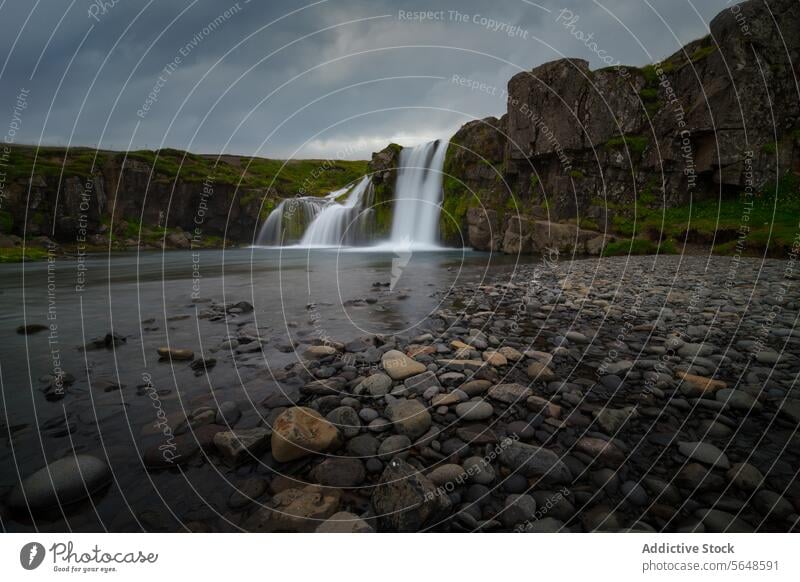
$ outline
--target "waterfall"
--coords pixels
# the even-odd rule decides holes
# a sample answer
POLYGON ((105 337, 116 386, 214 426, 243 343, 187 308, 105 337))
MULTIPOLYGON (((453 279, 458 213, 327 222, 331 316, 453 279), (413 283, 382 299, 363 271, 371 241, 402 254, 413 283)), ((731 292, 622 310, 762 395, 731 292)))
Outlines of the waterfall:
MULTIPOLYGON (((290 241, 296 241, 302 236, 308 225, 312 223, 326 203, 328 198, 304 197, 297 197, 284 199, 269 215, 261 229, 257 240, 259 245, 272 246, 281 246, 290 241)), ((334 192, 330 196, 338 193, 334 192)))
POLYGON ((322 209, 306 230, 300 242, 300 246, 306 247, 343 246, 349 246, 365 242, 366 229, 370 208, 369 194, 371 190, 371 178, 366 176, 352 188, 344 203, 340 203, 335 200, 348 189, 342 191, 337 195, 332 194, 326 197, 330 201, 322 209))
POLYGON ((259 233, 258 244, 270 246, 296 245, 300 247, 329 247, 374 245, 370 249, 381 250, 408 249, 438 249, 439 219, 441 212, 444 159, 449 145, 449 140, 437 140, 409 148, 404 148, 400 153, 394 195, 392 226, 389 239, 379 242, 368 239, 372 214, 373 192, 371 176, 366 176, 356 183, 322 197, 297 197, 284 200, 270 213, 259 233), (344 202, 338 201, 346 194, 344 202))
POLYGON ((401 151, 395 192, 394 211, 390 244, 395 245, 406 245, 410 241, 411 247, 438 247, 438 226, 442 200, 443 166, 449 140, 437 140, 409 148, 405 148, 401 151))

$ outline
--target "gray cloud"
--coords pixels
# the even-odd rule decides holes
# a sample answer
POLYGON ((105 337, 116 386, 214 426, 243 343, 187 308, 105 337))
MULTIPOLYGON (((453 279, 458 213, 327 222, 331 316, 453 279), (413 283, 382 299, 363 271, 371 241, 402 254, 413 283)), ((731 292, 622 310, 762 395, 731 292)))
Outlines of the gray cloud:
POLYGON ((606 64, 556 19, 564 8, 579 17, 573 28, 591 35, 606 58, 637 66, 669 55, 684 43, 706 34, 709 19, 729 5, 726 0, 707 0, 695 4, 682 0, 541 1, 536 4, 522 0, 445 0, 441 1, 329 0, 306 5, 288 1, 179 0, 175 1, 107 0, 105 13, 98 8, 102 0, 6 0, 0 9, 0 55, 7 56, 0 80, 0 103, 9 119, 20 88, 31 90, 18 141, 49 144, 98 145, 107 149, 173 147, 199 152, 225 152, 277 156, 365 158, 391 140, 406 144, 447 135, 469 119, 501 114, 506 108, 500 92, 512 74, 562 56, 585 58, 596 68, 606 64), (499 91, 471 90, 451 81, 454 75, 482 82, 499 91), (435 11, 438 19, 422 21, 402 17, 401 12, 435 11), (144 113, 150 92, 158 91, 144 113))

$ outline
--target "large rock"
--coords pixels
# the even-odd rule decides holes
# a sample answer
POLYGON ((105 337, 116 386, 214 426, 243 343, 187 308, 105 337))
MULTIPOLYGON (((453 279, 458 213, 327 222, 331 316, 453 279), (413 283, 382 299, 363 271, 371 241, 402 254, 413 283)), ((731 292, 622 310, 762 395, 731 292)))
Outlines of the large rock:
POLYGON ((690 442, 682 441, 678 443, 679 451, 688 458, 699 461, 706 464, 723 469, 730 469, 730 463, 725 453, 710 443, 700 442, 690 442))
POLYGON ((295 488, 287 489, 276 494, 273 498, 269 506, 262 507, 246 520, 243 527, 248 532, 313 532, 325 521, 338 511, 341 499, 341 492, 335 489, 312 485, 301 488, 295 488))
POLYGON ((401 399, 393 403, 386 408, 386 415, 392 422, 397 432, 408 437, 413 440, 425 434, 431 426, 432 422, 430 414, 425 406, 417 400, 407 400, 401 399))
POLYGON ((373 528, 358 516, 352 513, 344 511, 340 511, 329 518, 317 527, 316 533, 374 533, 373 528))
POLYGON ((387 394, 392 384, 392 379, 385 374, 377 373, 366 378, 358 384, 355 390, 357 394, 361 394, 365 393, 375 397, 381 397, 387 394))
POLYGON ((524 443, 503 441, 500 445, 502 449, 499 458, 502 464, 526 477, 542 477, 545 482, 556 484, 568 483, 572 480, 572 476, 568 468, 553 451, 524 443))
POLYGON ((336 427, 326 420, 315 410, 304 407, 292 407, 280 414, 274 423, 271 442, 273 458, 280 462, 286 462, 300 458, 307 455, 327 451, 337 448, 341 443, 339 431, 336 427))
POLYGON ((26 478, 13 489, 7 500, 8 507, 16 511, 24 511, 28 509, 34 513, 55 507, 68 505, 82 500, 107 485, 111 480, 111 470, 105 462, 93 456, 81 454, 63 458, 49 464, 26 478))
POLYGON ((488 392, 488 396, 493 399, 506 404, 520 404, 524 402, 532 395, 532 391, 528 388, 520 384, 512 383, 494 385, 488 392))
POLYGON ((231 431, 225 431, 216 433, 213 438, 214 445, 227 462, 234 465, 256 458, 268 448, 271 431, 263 427, 231 431))
POLYGON ((426 371, 425 365, 410 358, 403 353, 397 350, 389 350, 382 356, 382 365, 387 374, 394 380, 403 380, 422 373, 426 371))
POLYGON ((312 470, 311 475, 312 479, 321 485, 338 488, 352 488, 362 484, 366 476, 364 465, 359 459, 344 457, 330 457, 323 461, 312 470))
POLYGON ((376 486, 372 496, 372 505, 381 531, 394 532, 417 532, 443 518, 450 508, 450 502, 446 493, 437 490, 436 486, 426 477, 403 460, 395 458, 387 466, 381 476, 380 483, 376 486))

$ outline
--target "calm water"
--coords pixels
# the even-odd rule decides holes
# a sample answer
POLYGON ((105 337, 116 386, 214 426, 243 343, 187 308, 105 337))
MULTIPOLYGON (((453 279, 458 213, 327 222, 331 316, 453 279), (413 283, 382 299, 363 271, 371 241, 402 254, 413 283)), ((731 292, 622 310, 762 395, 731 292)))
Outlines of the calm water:
POLYGON ((264 410, 258 407, 269 369, 279 369, 299 356, 284 347, 291 339, 302 344, 322 336, 344 341, 370 333, 415 335, 425 331, 424 319, 446 300, 451 287, 513 269, 515 258, 464 251, 418 252, 406 256, 389 253, 288 249, 237 249, 225 251, 181 251, 132 253, 89 257, 85 263, 59 258, 52 264, 0 265, 0 374, 2 393, 0 424, 0 497, 5 496, 18 479, 75 450, 89 452, 109 461, 116 481, 92 503, 87 502, 33 523, 18 517, 3 520, 5 530, 96 530, 181 529, 180 523, 195 520, 226 525, 226 502, 236 482, 259 468, 226 469, 200 459, 180 471, 147 472, 140 455, 158 437, 147 430, 155 422, 153 402, 143 388, 149 379, 158 391, 165 414, 173 418, 199 407, 233 399, 245 413, 237 428, 256 427, 264 410), (218 365, 198 377, 186 362, 160 362, 155 349, 166 345, 194 350, 195 357, 216 357, 218 365), (221 322, 199 317, 212 301, 230 303, 248 301, 254 305, 254 312, 221 322), (244 326, 267 342, 262 353, 238 354, 220 345, 244 326), (61 400, 48 400, 42 390, 55 364, 76 378, 61 400), (81 350, 88 341, 112 331, 128 339, 116 349, 81 350), (33 335, 17 334, 16 327, 25 324, 53 325, 33 335), (122 390, 104 391, 107 383, 123 384, 122 390), (394 282, 394 288, 375 286, 394 282))

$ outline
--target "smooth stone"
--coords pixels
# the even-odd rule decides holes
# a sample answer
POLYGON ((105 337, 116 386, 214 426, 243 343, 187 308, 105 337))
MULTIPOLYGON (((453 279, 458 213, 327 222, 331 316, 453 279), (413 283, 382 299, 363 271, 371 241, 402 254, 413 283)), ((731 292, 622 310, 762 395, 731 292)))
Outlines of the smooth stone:
POLYGON ((725 453, 710 443, 700 442, 692 442, 680 441, 678 444, 679 452, 687 457, 709 465, 723 469, 730 469, 730 463, 725 453))
POLYGON ((418 532, 433 523, 446 516, 451 506, 450 497, 438 493, 436 486, 416 469, 401 459, 396 458, 389 462, 381 476, 379 484, 374 488, 371 500, 380 530, 392 532, 418 532))
POLYGON ((463 463, 463 467, 468 477, 471 482, 483 485, 489 485, 494 482, 496 476, 493 468, 490 463, 483 458, 479 457, 468 457, 463 463))
POLYGON ((374 529, 366 522, 358 516, 350 512, 342 511, 336 513, 329 518, 317 527, 315 533, 343 533, 347 534, 360 533, 374 533, 374 529))
POLYGON ((455 411, 461 420, 470 421, 479 421, 489 419, 494 413, 494 408, 488 402, 482 401, 471 401, 467 402, 464 402, 457 405, 455 411))
POLYGON ((499 456, 500 462, 511 469, 527 477, 542 476, 544 481, 557 484, 562 483, 568 483, 573 479, 569 470, 556 453, 544 448, 513 441, 507 443, 503 441, 500 445, 502 449, 499 456))
POLYGON ((356 487, 365 481, 366 475, 365 469, 363 464, 359 459, 344 457, 328 457, 312 469, 311 473, 311 477, 315 482, 325 486, 339 488, 351 488, 356 487))
POLYGON ((427 474, 428 479, 436 486, 445 486, 449 484, 456 485, 460 485, 465 483, 467 474, 464 468, 460 465, 451 463, 437 467, 427 474))
POLYGON ((337 354, 337 350, 331 346, 321 345, 309 347, 303 354, 306 359, 311 360, 316 360, 321 359, 332 356, 337 354))
POLYGON ((432 422, 430 414, 425 406, 417 400, 399 400, 387 406, 385 411, 386 415, 393 424, 396 431, 413 439, 417 438, 426 433, 431 426, 432 422))
POLYGON ((156 350, 161 359, 168 359, 176 361, 185 361, 194 359, 194 352, 190 349, 184 349, 165 347, 161 347, 156 350))
POLYGON ((61 505, 68 505, 82 500, 108 484, 111 480, 111 471, 108 465, 100 459, 90 455, 81 454, 58 459, 27 477, 13 489, 7 500, 8 506, 17 512, 29 509, 33 512, 37 512, 61 505))
POLYGON ((753 396, 741 390, 731 389, 721 389, 715 393, 716 400, 733 409, 748 411, 750 410, 757 411, 761 411, 762 405, 753 396))
POLYGON ((387 374, 394 380, 403 380, 427 371, 427 369, 425 365, 410 358, 398 350, 389 350, 381 357, 382 365, 387 374))
POLYGON ((411 439, 405 435, 390 435, 380 444, 377 452, 379 457, 383 461, 388 461, 395 457, 405 458, 408 456, 412 443, 411 439))
POLYGON ((225 401, 220 406, 215 415, 214 423, 225 426, 232 427, 238 422, 242 415, 241 411, 236 403, 232 401, 225 401))
POLYGON ((338 428, 343 436, 347 439, 357 436, 361 430, 361 422, 358 414, 355 409, 348 406, 339 406, 326 415, 326 420, 338 428))
POLYGON ((747 463, 734 463, 726 474, 726 478, 734 483, 734 485, 743 490, 749 492, 755 491, 762 486, 764 478, 763 474, 755 467, 747 463))
POLYGON ((324 521, 331 517, 338 511, 341 501, 341 492, 336 489, 314 485, 310 485, 302 488, 291 488, 280 492, 273 496, 270 504, 260 508, 244 522, 243 527, 246 531, 263 533, 284 532, 312 532, 324 521))
POLYGON ((358 394, 367 393, 375 397, 381 397, 387 394, 392 384, 392 379, 385 374, 377 373, 366 378, 361 382, 358 385, 354 391, 358 394))
POLYGON ((324 418, 315 410, 305 407, 292 407, 281 413, 275 421, 272 434, 272 454, 276 461, 285 462, 333 449, 340 445, 341 439, 338 429, 324 418))
POLYGON ((524 402, 528 397, 532 395, 532 391, 528 388, 520 384, 514 383, 507 383, 493 386, 488 392, 488 396, 493 399, 506 404, 512 404, 524 402))
POLYGON ((529 364, 526 371, 529 378, 533 380, 539 380, 543 382, 548 382, 554 380, 556 376, 554 372, 545 364, 538 361, 534 361, 529 364))
POLYGON ((459 389, 471 397, 482 395, 493 385, 487 380, 471 380, 471 381, 464 383, 459 386, 459 389))
POLYGON ((506 498, 503 511, 500 517, 505 527, 509 529, 521 524, 525 524, 535 519, 537 504, 532 496, 525 494, 511 494, 506 498))
POLYGON ((236 464, 256 458, 268 448, 271 431, 263 427, 219 432, 214 435, 213 441, 216 448, 229 464, 236 464))
POLYGON ((434 372, 426 371, 422 373, 411 377, 404 381, 404 386, 411 392, 415 394, 421 394, 430 389, 434 389, 441 390, 441 386, 434 372))

